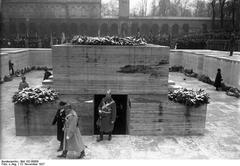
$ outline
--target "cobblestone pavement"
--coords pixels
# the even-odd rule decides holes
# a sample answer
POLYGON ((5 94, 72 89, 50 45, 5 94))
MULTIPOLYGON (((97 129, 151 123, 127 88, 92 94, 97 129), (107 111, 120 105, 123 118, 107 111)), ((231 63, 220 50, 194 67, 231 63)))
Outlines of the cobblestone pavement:
MULTIPOLYGON (((206 132, 204 136, 132 136, 126 135, 118 136, 114 136, 111 142, 106 140, 101 143, 96 142, 96 136, 83 136, 84 141, 87 146, 86 153, 86 159, 240 159, 240 99, 228 96, 223 92, 216 92, 214 87, 201 82, 194 78, 187 78, 184 80, 185 76, 180 73, 169 73, 169 79, 174 81, 179 86, 197 89, 201 88, 206 90, 211 95, 211 102, 208 107, 206 126, 206 132)), ((15 136, 15 124, 13 104, 11 101, 12 96, 16 90, 20 81, 20 78, 16 78, 12 81, 0 85, 1 89, 1 100, 0 104, 1 112, 1 126, 2 130, 1 134, 1 159, 55 159, 59 152, 56 151, 58 147, 58 143, 55 136, 28 137, 20 136, 15 136)), ((27 80, 32 87, 41 85, 41 81, 43 76, 43 71, 35 71, 30 73, 26 74, 27 80)), ((71 153, 68 156, 69 159, 74 158, 75 154, 71 153)))

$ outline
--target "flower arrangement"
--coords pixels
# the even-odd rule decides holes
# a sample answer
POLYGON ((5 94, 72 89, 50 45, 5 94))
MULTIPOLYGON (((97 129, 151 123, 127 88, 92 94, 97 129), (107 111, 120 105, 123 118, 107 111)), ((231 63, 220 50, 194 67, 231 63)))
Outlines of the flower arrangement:
POLYGON ((93 37, 81 36, 77 35, 75 36, 74 36, 71 42, 72 44, 79 45, 116 45, 127 46, 131 46, 135 45, 136 46, 141 45, 145 45, 147 44, 144 38, 128 37, 121 38, 116 36, 111 36, 113 37, 108 36, 102 37, 93 37))
POLYGON ((193 106, 197 107, 204 104, 208 104, 209 102, 210 97, 209 96, 205 91, 201 89, 197 91, 193 90, 189 90, 185 88, 182 88, 177 90, 171 91, 169 91, 168 96, 169 100, 183 104, 187 106, 193 106))
POLYGON ((47 102, 51 102, 57 99, 58 99, 58 91, 57 93, 54 89, 48 88, 26 88, 22 90, 15 93, 12 99, 15 104, 19 103, 24 104, 28 104, 39 105, 47 102))
POLYGON ((232 86, 230 89, 226 91, 226 94, 229 96, 235 96, 233 97, 239 98, 240 96, 240 90, 236 88, 232 88, 232 86))

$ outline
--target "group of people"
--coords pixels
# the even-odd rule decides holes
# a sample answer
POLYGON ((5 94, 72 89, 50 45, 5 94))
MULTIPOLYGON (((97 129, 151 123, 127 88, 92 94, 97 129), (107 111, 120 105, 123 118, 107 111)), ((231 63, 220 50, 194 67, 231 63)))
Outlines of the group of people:
MULTIPOLYGON (((59 108, 53 120, 52 125, 58 124, 57 125, 57 139, 60 143, 60 146, 57 151, 62 151, 62 154, 57 156, 57 157, 62 158, 66 158, 67 156, 68 151, 74 151, 80 154, 78 157, 80 159, 84 158, 85 154, 85 148, 86 146, 84 145, 78 123, 79 121, 77 113, 73 110, 71 105, 65 102, 61 101, 59 104, 59 108)), ((96 123, 98 127, 100 132, 100 136, 97 138, 97 142, 99 142, 103 140, 103 135, 107 133, 109 142, 112 138, 112 132, 114 128, 114 124, 116 119, 116 104, 114 100, 112 99, 111 94, 111 90, 106 91, 106 95, 102 100, 98 107, 99 113, 99 117, 96 123)))
POLYGON ((209 33, 199 34, 187 35, 181 38, 176 39, 174 42, 178 49, 210 49, 229 50, 230 53, 229 56, 232 56, 235 49, 236 51, 237 47, 237 41, 240 40, 240 33, 234 32, 230 33, 224 32, 220 33, 209 33))
POLYGON ((57 157, 63 158, 66 158, 67 156, 68 151, 74 151, 79 153, 81 154, 77 157, 80 159, 84 158, 85 154, 85 148, 79 128, 78 123, 78 117, 77 113, 73 110, 71 105, 65 102, 61 101, 59 104, 59 108, 54 118, 52 123, 53 125, 57 124, 57 138, 59 142, 60 140, 60 146, 58 150, 56 151, 62 151, 62 154, 57 157))
MULTIPOLYGON (((62 42, 61 37, 59 36, 54 36, 46 35, 43 37, 38 37, 40 36, 34 37, 36 36, 30 37, 14 37, 6 38, 4 37, 0 39, 0 45, 4 48, 51 48, 51 45, 57 44, 61 44, 62 42)), ((67 40, 69 40, 68 38, 67 40)))

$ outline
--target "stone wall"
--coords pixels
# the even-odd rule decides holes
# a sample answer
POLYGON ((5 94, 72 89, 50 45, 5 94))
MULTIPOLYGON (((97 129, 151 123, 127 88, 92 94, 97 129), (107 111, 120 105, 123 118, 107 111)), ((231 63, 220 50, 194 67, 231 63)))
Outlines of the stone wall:
POLYGON ((53 46, 53 63, 54 85, 55 89, 59 90, 62 94, 104 94, 106 89, 112 89, 113 92, 117 94, 141 94, 150 93, 165 94, 167 97, 168 77, 168 68, 169 48, 155 45, 141 46, 84 46, 62 45, 57 46, 53 46), (127 65, 134 65, 155 66, 164 60, 165 64, 158 65, 157 73, 160 75, 156 77, 149 74, 132 73, 128 74, 119 72, 121 68, 127 65), (142 84, 141 88, 138 87, 142 84))
POLYGON ((38 106, 30 105, 15 104, 14 107, 15 116, 16 136, 30 136, 55 135, 56 133, 56 124, 54 127, 52 124, 53 119, 56 113, 58 108, 57 103, 50 103, 46 104, 43 104, 38 106))
MULTIPOLYGON (((230 45, 230 40, 208 40, 207 43, 207 49, 215 50, 228 51, 229 51, 230 45)), ((234 51, 240 51, 240 40, 237 40, 235 43, 234 49, 236 50, 234 51)))
POLYGON ((212 80, 214 81, 216 76, 217 70, 219 68, 221 69, 222 77, 223 77, 223 81, 226 85, 234 87, 240 89, 240 61, 236 59, 232 60, 226 57, 220 56, 222 55, 216 56, 222 52, 216 51, 216 52, 208 50, 196 50, 198 51, 190 50, 172 50, 170 54, 170 66, 182 66, 187 69, 193 69, 193 73, 194 72, 198 74, 203 74, 207 76, 212 80))
POLYGON ((145 135, 155 135, 155 134, 159 128, 159 121, 151 121, 147 122, 143 119, 147 118, 141 112, 152 112, 155 117, 159 119, 159 103, 163 103, 167 102, 168 84, 168 68, 169 48, 165 47, 152 45, 142 46, 100 46, 78 45, 60 45, 58 46, 53 46, 53 71, 54 77, 53 84, 53 88, 59 91, 62 97, 73 105, 74 105, 82 121, 82 129, 83 133, 93 134, 94 124, 96 123, 94 120, 94 102, 90 103, 85 101, 94 101, 94 95, 98 95, 105 94, 107 89, 111 89, 113 95, 127 95, 128 99, 131 103, 126 110, 128 129, 127 134, 140 135, 145 133, 145 135), (125 73, 119 72, 121 68, 126 66, 131 65, 135 67, 139 65, 147 67, 150 66, 157 70, 152 73, 125 73), (140 116, 139 120, 135 119, 140 116), (142 125, 142 129, 138 128, 142 125))
POLYGON ((9 73, 9 69, 8 62, 10 59, 14 64, 14 68, 15 72, 18 68, 20 70, 28 66, 33 66, 52 67, 52 53, 51 49, 1 49, 0 60, 1 64, 0 75, 1 79, 6 75, 10 74, 9 73))

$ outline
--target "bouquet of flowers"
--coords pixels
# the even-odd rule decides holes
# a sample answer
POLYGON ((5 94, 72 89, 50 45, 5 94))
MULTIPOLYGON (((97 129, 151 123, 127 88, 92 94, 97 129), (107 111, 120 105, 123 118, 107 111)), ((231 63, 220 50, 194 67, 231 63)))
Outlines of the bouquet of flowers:
POLYGON ((57 93, 54 89, 46 88, 26 88, 20 91, 16 92, 12 98, 14 103, 28 104, 39 105, 43 103, 50 102, 54 101, 54 100, 58 99, 58 91, 57 93))
POLYGON ((78 36, 74 36, 71 42, 72 44, 79 45, 120 45, 124 46, 125 45, 129 46, 138 45, 145 45, 147 44, 145 39, 144 38, 128 37, 122 38, 115 36, 109 37, 111 36, 99 37, 90 37, 82 36, 76 35, 78 36))
POLYGON ((168 98, 172 101, 177 102, 183 104, 187 106, 193 106, 197 107, 204 104, 208 104, 209 102, 210 97, 209 97, 208 93, 201 89, 197 91, 193 90, 189 90, 185 88, 182 88, 177 90, 171 91, 169 91, 168 96, 168 98))

